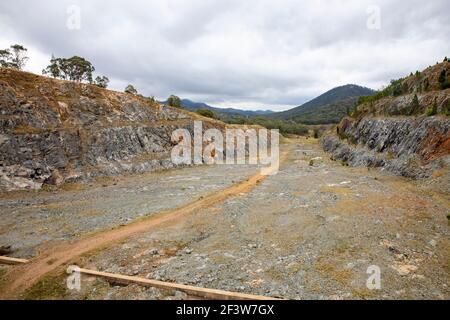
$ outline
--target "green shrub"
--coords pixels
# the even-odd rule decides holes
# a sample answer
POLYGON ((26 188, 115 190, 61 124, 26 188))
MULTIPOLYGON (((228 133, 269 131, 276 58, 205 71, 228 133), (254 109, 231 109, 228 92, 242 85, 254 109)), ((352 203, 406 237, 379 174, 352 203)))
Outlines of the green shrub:
POLYGON ((215 116, 214 112, 208 109, 199 109, 195 111, 197 112, 196 113, 202 116, 210 118, 215 118, 215 116))
POLYGON ((424 90, 427 91, 429 90, 430 84, 428 79, 425 79, 424 84, 424 90))
POLYGON ((320 133, 319 129, 314 129, 314 138, 317 139, 320 137, 320 133))
POLYGON ((182 108, 182 105, 181 100, 178 96, 172 95, 167 99, 167 104, 172 107, 181 108, 182 108))
POLYGON ((440 84, 440 88, 443 90, 450 88, 450 81, 444 81, 444 82, 440 84))
POLYGON ((129 94, 136 95, 138 94, 138 92, 133 85, 129 84, 125 89, 124 92, 129 94))
POLYGON ((412 101, 410 105, 408 114, 411 115, 417 114, 420 109, 420 105, 417 94, 415 94, 412 101))
POLYGON ((435 99, 432 107, 427 109, 426 114, 428 116, 433 116, 437 114, 438 112, 438 108, 436 98, 435 99))
POLYGON ((450 99, 445 106, 443 108, 441 113, 447 116, 450 116, 450 99))
POLYGON ((446 70, 444 69, 443 69, 440 74, 438 80, 440 87, 442 90, 450 88, 450 81, 446 80, 447 76, 446 70))
POLYGON ((97 86, 101 88, 107 88, 110 80, 109 79, 108 77, 104 76, 97 76, 94 83, 97 86))
POLYGON ((435 112, 433 108, 428 108, 426 111, 426 115, 429 116, 433 116, 437 114, 437 112, 435 112))

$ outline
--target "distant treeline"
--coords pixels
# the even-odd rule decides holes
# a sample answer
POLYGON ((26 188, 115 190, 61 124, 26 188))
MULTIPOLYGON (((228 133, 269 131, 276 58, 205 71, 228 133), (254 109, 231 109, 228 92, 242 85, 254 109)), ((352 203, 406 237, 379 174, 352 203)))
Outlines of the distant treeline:
POLYGON ((250 117, 236 114, 216 113, 211 110, 207 109, 199 109, 195 111, 195 112, 203 116, 211 118, 217 119, 230 124, 249 125, 259 125, 264 127, 268 129, 279 129, 281 134, 309 135, 309 130, 307 126, 293 122, 285 120, 271 119, 265 116, 260 116, 250 117))

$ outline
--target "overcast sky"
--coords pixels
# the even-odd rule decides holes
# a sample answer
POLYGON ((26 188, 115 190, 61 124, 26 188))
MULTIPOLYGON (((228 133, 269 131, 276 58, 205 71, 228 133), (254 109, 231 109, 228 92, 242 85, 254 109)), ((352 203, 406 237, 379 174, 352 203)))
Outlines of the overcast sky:
POLYGON ((128 83, 133 83, 142 94, 163 99, 172 94, 213 105, 255 109, 260 108, 280 110, 299 105, 336 86, 352 83, 378 89, 390 80, 424 68, 450 55, 450 12, 448 0, 412 0, 408 1, 356 0, 301 1, 279 0, 219 0, 215 1, 201 0, 129 0, 125 1, 61 0, 1 0, 0 5, 0 49, 16 42, 28 47, 30 60, 25 69, 39 74, 48 63, 52 53, 58 57, 83 56, 93 63, 98 73, 110 76, 112 89, 122 91, 128 83), (81 9, 78 29, 77 8, 81 9))

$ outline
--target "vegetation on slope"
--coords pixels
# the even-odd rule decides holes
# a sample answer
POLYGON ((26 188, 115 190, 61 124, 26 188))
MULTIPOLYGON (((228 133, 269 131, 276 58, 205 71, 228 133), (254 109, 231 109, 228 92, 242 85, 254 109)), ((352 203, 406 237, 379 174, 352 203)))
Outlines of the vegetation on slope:
POLYGON ((338 123, 347 112, 347 109, 352 108, 356 105, 357 98, 361 96, 373 94, 374 90, 355 85, 346 85, 338 87, 332 89, 312 100, 298 107, 282 112, 269 115, 269 117, 277 119, 291 120, 298 123, 307 123, 311 124, 328 123, 338 123))
POLYGON ((450 101, 447 90, 450 88, 450 61, 446 57, 443 62, 429 67, 421 72, 419 71, 412 73, 407 77, 395 80, 391 80, 390 84, 380 91, 373 95, 358 98, 358 106, 353 109, 350 113, 351 117, 356 117, 367 114, 406 115, 406 116, 419 115, 424 114, 428 116, 432 116, 438 114, 449 115, 450 107, 450 101))
POLYGON ((292 120, 297 123, 308 124, 306 125, 329 124, 335 124, 340 122, 344 117, 348 115, 351 110, 356 106, 358 98, 356 97, 348 97, 350 98, 343 99, 336 102, 325 105, 313 110, 298 116, 293 117, 292 120))

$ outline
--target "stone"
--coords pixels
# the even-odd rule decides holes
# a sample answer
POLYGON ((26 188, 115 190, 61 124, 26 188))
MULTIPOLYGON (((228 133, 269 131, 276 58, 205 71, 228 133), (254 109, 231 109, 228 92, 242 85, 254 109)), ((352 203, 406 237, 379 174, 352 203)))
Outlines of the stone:
POLYGON ((188 298, 188 295, 185 293, 181 291, 175 291, 174 298, 176 298, 178 300, 184 300, 188 298))
POLYGON ((156 249, 151 249, 147 251, 147 254, 153 256, 160 254, 158 253, 160 252, 156 249))
POLYGON ((51 174, 49 178, 47 178, 44 182, 44 184, 49 185, 58 186, 64 183, 64 178, 62 174, 56 169, 54 169, 51 174))
POLYGON ((404 264, 396 264, 390 267, 397 271, 400 276, 405 276, 417 270, 418 268, 417 266, 404 264))
POLYGON ((437 245, 437 241, 433 239, 429 241, 428 244, 434 247, 437 245))

